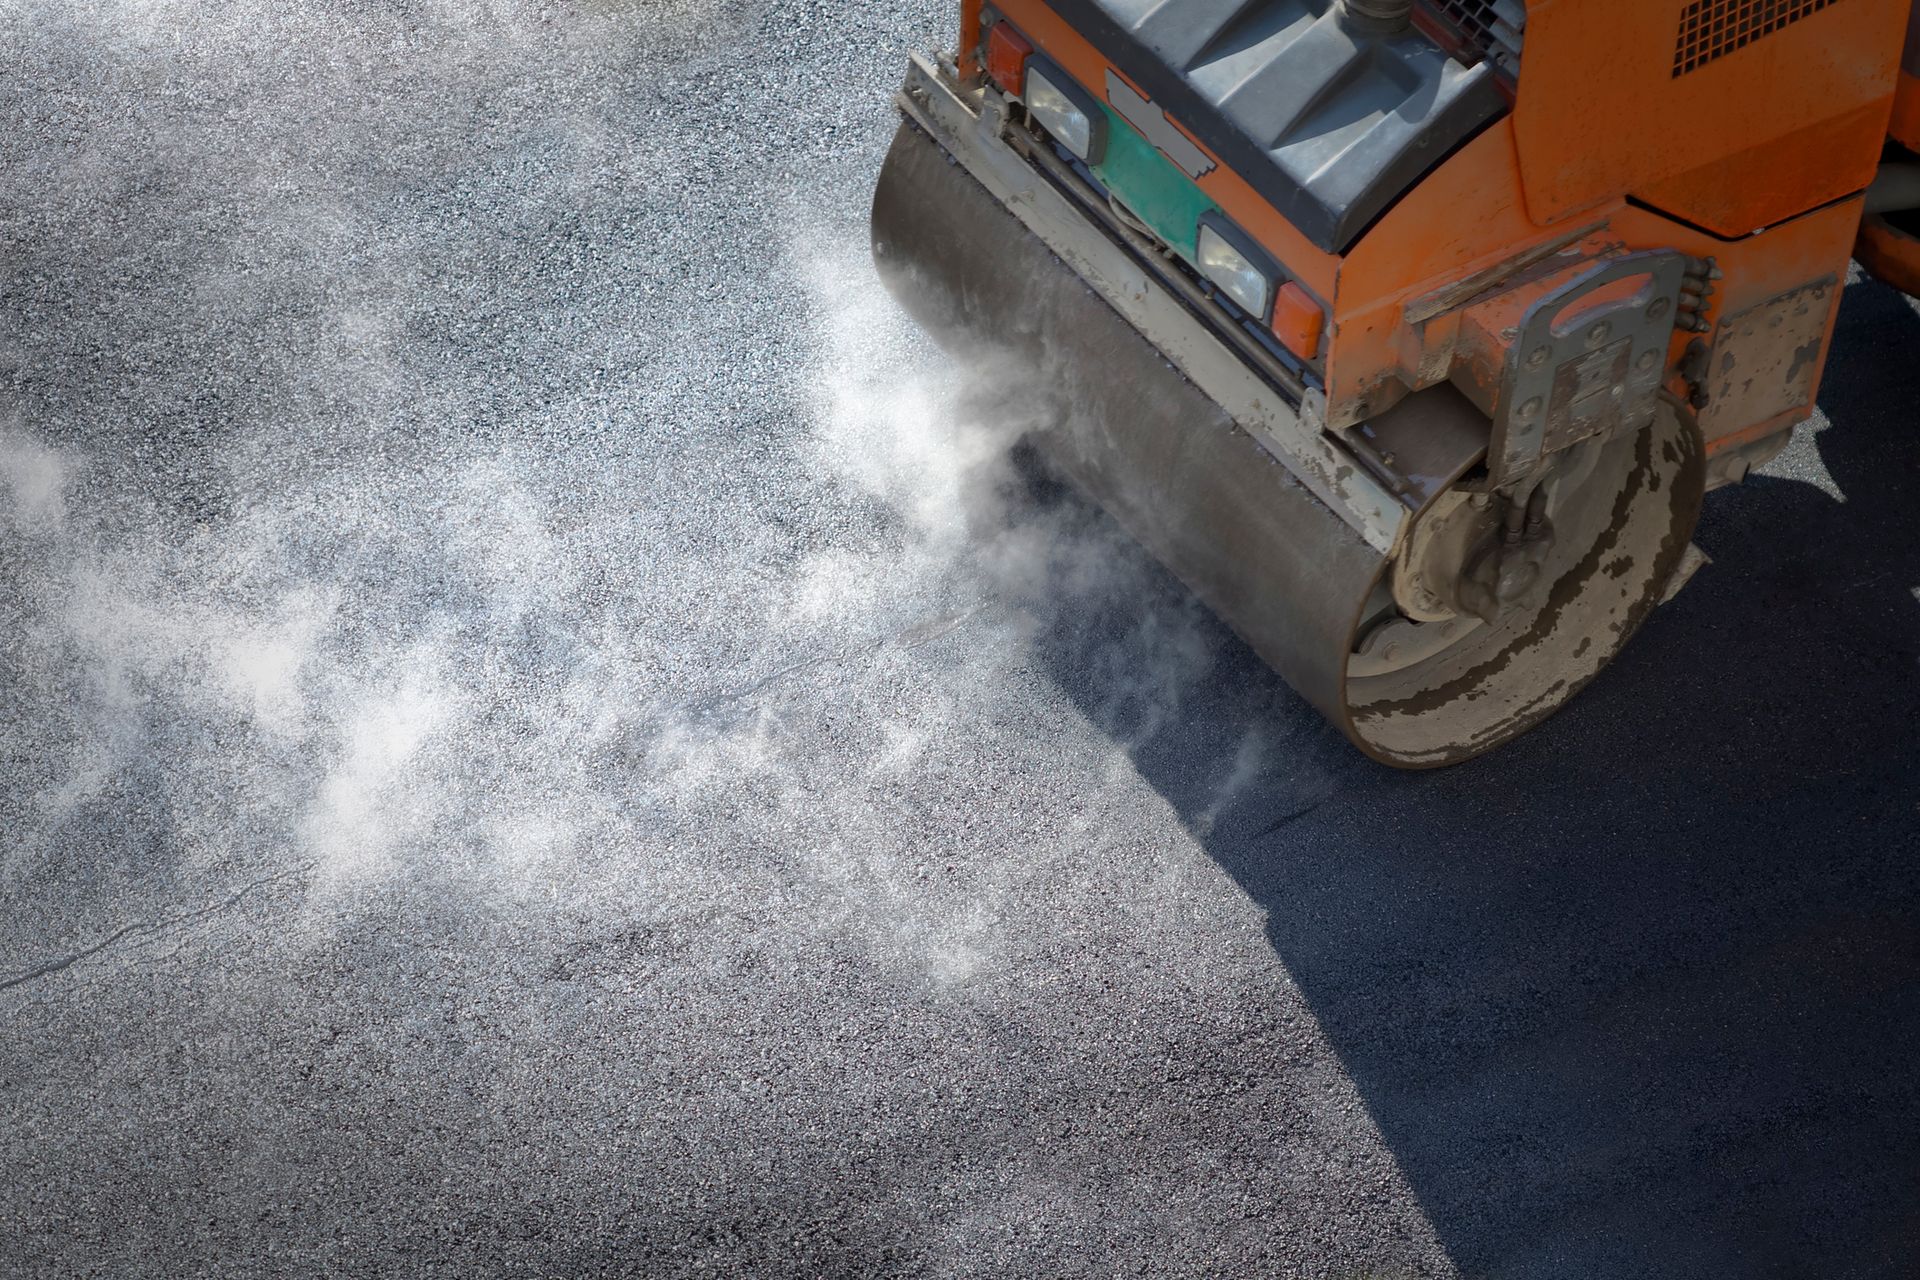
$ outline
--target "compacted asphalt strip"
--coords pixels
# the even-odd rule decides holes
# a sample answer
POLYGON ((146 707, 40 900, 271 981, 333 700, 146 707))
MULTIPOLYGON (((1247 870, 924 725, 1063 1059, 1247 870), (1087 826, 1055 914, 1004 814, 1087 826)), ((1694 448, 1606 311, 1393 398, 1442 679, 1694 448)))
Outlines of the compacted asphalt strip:
POLYGON ((1569 711, 1495 758, 1429 775, 1368 765, 1099 513, 1017 461, 1021 421, 921 338, 872 278, 864 220, 906 54, 948 39, 952 0, 581 0, 573 5, 26 0, 0 10, 0 1268, 5 1276, 1198 1275, 1202 1276, 1907 1276, 1920 1243, 1915 888, 1920 878, 1920 538, 1915 534, 1920 315, 1883 287, 1850 285, 1818 418, 1765 474, 1713 496, 1698 540, 1715 559, 1569 711))

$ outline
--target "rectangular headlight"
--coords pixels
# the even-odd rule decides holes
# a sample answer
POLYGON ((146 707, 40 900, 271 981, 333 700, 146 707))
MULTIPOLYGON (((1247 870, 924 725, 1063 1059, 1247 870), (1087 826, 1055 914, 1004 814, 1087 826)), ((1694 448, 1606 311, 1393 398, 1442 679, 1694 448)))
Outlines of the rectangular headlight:
POLYGON ((1265 256, 1237 228, 1210 214, 1200 225, 1197 243, 1197 266, 1203 275, 1254 319, 1265 322, 1272 309, 1276 273, 1265 264, 1265 256))
POLYGON ((1086 164, 1098 164, 1104 152, 1106 120, 1098 105, 1069 78, 1049 61, 1036 57, 1028 61, 1023 96, 1027 109, 1035 121, 1052 137, 1086 164))

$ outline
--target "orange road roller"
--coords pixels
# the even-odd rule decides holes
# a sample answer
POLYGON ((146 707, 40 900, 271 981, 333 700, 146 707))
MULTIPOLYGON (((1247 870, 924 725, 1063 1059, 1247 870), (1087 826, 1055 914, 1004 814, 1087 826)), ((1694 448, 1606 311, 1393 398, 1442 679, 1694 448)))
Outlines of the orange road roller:
POLYGON ((1850 259, 1908 292, 1920 291, 1920 35, 1907 0, 962 0, 956 52, 911 60, 873 210, 874 257, 891 292, 951 351, 1009 358, 1061 409, 1033 441, 1370 757, 1399 767, 1463 761, 1524 733, 1590 682, 1701 559, 1689 543, 1705 492, 1772 458, 1813 408, 1850 259))

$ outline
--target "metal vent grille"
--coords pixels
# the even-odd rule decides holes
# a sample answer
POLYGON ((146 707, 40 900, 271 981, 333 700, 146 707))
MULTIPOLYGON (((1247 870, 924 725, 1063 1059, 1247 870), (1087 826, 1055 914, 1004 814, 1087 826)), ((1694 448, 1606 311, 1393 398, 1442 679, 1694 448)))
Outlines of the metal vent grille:
POLYGON ((1672 75, 1676 79, 1718 58, 1738 50, 1771 33, 1831 5, 1839 0, 1693 0, 1681 14, 1672 75))
POLYGON ((1524 0, 1426 0, 1426 8, 1457 40, 1457 47, 1451 51, 1468 60, 1490 62, 1510 81, 1517 81, 1526 15, 1524 0))

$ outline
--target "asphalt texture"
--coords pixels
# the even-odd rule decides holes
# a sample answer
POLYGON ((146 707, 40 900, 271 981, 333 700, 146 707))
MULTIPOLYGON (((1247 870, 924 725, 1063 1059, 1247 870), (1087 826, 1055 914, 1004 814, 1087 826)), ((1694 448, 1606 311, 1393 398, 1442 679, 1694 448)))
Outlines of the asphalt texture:
POLYGON ((1008 459, 1021 425, 917 335, 872 279, 864 220, 904 56, 945 39, 951 0, 305 6, 33 0, 0 11, 0 1265, 6 1277, 800 1275, 1907 1276, 1920 1256, 1920 870, 1919 315, 1878 285, 1850 286, 1818 419, 1764 475, 1713 497, 1699 540, 1715 560, 1566 713, 1488 761, 1418 776, 1368 765, 1097 512, 1008 459))

